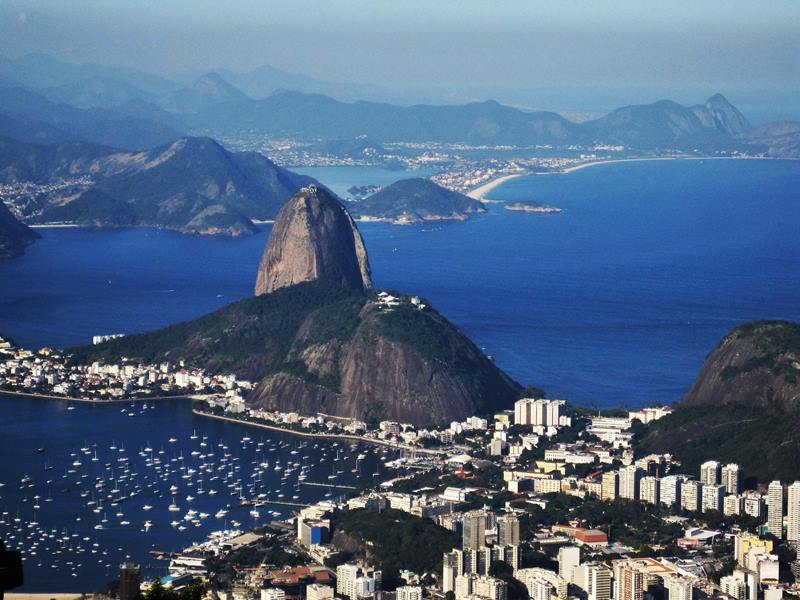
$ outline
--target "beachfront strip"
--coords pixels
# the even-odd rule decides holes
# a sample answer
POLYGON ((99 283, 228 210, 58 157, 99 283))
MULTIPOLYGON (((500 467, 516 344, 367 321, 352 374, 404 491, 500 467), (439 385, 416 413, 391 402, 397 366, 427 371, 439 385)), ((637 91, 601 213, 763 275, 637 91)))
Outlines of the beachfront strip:
MULTIPOLYGON (((264 426, 300 436, 337 437, 392 446, 404 451, 400 458, 386 459, 406 468, 410 474, 364 489, 335 489, 341 496, 298 508, 293 517, 247 532, 217 532, 208 540, 179 553, 158 555, 170 564, 162 584, 179 589, 201 578, 216 595, 234 600, 366 599, 514 600, 522 593, 537 600, 576 597, 597 600, 732 598, 739 600, 773 600, 800 589, 793 576, 800 576, 800 482, 759 484, 747 479, 740 465, 705 461, 697 473, 686 473, 670 454, 636 456, 632 448, 635 427, 669 415, 669 406, 597 415, 571 406, 562 400, 524 398, 497 414, 471 417, 437 428, 423 429, 387 420, 376 424, 330 416, 251 410, 241 398, 250 385, 231 376, 213 376, 183 366, 126 364, 79 366, 50 350, 28 351, 1 342, 0 386, 52 398, 56 392, 97 393, 100 400, 207 393, 195 412, 252 426, 264 426)), ((124 564, 120 576, 146 589, 154 580, 141 581, 138 565, 124 564)))

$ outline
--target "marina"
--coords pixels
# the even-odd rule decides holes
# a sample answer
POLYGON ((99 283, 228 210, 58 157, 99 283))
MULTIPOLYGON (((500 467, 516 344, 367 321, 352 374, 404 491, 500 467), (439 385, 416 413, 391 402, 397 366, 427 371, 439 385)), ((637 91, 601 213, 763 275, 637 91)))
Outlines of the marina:
POLYGON ((246 530, 288 517, 293 511, 321 499, 334 498, 358 486, 395 477, 404 471, 385 466, 399 454, 389 449, 350 442, 303 439, 272 431, 254 432, 241 426, 195 416, 186 402, 137 402, 124 405, 69 405, 63 402, 4 397, 0 398, 0 453, 8 457, 13 446, 17 462, 4 465, 0 477, 0 536, 9 545, 22 550, 27 574, 26 591, 55 589, 92 591, 102 589, 123 560, 137 560, 151 574, 164 574, 167 566, 152 553, 175 553, 219 530, 246 530), (53 425, 45 438, 30 434, 39 419, 53 425), (75 584, 64 584, 64 575, 75 584))

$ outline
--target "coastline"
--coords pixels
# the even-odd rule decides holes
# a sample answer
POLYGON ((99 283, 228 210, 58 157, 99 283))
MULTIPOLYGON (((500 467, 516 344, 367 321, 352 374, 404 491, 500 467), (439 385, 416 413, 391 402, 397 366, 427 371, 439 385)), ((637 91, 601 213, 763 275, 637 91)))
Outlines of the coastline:
POLYGON ((368 443, 388 447, 397 450, 406 450, 424 454, 437 455, 442 454, 442 451, 392 443, 385 440, 370 438, 349 434, 334 434, 305 432, 284 428, 278 426, 238 419, 221 415, 217 415, 202 411, 193 408, 192 413, 196 415, 225 421, 241 425, 255 427, 303 437, 333 440, 340 440, 353 441, 361 443, 368 443))
POLYGON ((195 397, 184 395, 143 397, 133 398, 121 398, 99 399, 71 397, 34 393, 11 391, 0 389, 0 396, 6 396, 20 398, 70 402, 76 402, 88 404, 106 405, 107 404, 117 404, 133 402, 159 401, 170 400, 202 400, 202 397, 195 397))
POLYGON ((39 224, 29 224, 28 227, 33 229, 60 228, 80 228, 85 226, 75 223, 43 223, 39 224))
POLYGON ((497 187, 510 180, 528 174, 526 173, 517 173, 506 175, 493 179, 469 192, 466 195, 474 200, 485 201, 485 195, 497 187))
POLYGON ((788 160, 768 157, 722 156, 667 156, 663 157, 649 157, 601 160, 585 162, 558 171, 556 174, 566 174, 581 170, 596 165, 612 164, 636 162, 665 161, 692 160, 788 160))

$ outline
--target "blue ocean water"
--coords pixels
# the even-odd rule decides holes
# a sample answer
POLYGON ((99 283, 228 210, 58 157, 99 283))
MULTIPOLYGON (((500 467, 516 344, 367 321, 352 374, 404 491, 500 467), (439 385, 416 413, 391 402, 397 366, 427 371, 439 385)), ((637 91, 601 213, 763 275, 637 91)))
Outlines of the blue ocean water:
MULTIPOLYGON (((687 390, 704 357, 728 330, 745 321, 762 318, 800 319, 800 163, 785 161, 678 161, 601 165, 568 174, 515 178, 490 194, 500 201, 533 200, 564 208, 561 214, 518 214, 491 203, 488 212, 467 222, 401 227, 375 223, 362 224, 377 287, 423 295, 518 380, 582 405, 613 406, 675 401, 687 390)), ((169 526, 168 501, 162 481, 125 506, 98 514, 78 507, 77 478, 85 472, 91 482, 112 458, 112 441, 123 441, 145 487, 153 473, 138 452, 147 445, 171 458, 181 450, 186 458, 198 442, 186 440, 192 431, 235 449, 245 465, 254 460, 254 447, 240 448, 244 434, 267 444, 286 443, 275 451, 284 464, 296 440, 194 417, 184 403, 164 403, 129 418, 116 407, 79 406, 68 412, 65 403, 2 398, 0 402, 0 470, 0 536, 23 535, 28 546, 44 527, 85 548, 63 571, 34 566, 57 543, 49 537, 28 561, 35 578, 25 587, 30 590, 66 589, 59 574, 79 572, 77 589, 99 589, 127 553, 146 563, 150 547, 173 550, 221 525, 212 517, 182 533, 169 526), (98 450, 99 465, 88 464, 80 446, 98 450), (18 489, 23 475, 32 474, 35 488, 18 489), (103 515, 113 522, 108 530, 93 530, 103 515), (69 474, 74 452, 85 464, 69 474), (147 535, 140 532, 145 519, 155 522, 147 535), (118 509, 132 525, 119 526, 118 509), (33 512, 34 494, 42 508, 33 512), (44 473, 45 460, 55 468, 44 473)), ((270 228, 266 225, 257 236, 241 239, 212 239, 152 230, 46 229, 22 259, 0 262, 0 332, 29 347, 84 345, 95 334, 144 331, 197 316, 252 293, 256 268, 270 228)), ((341 191, 352 184, 385 183, 408 174, 358 168, 306 171, 341 191)), ((331 448, 310 451, 321 480, 335 462, 331 448)), ((217 510, 221 498, 197 501, 199 510, 217 510)), ((275 493, 287 483, 265 476, 264 487, 275 493)), ((247 512, 231 507, 231 517, 246 523, 247 512)), ((315 497, 313 490, 300 491, 303 501, 315 497)))
MULTIPOLYGON (((551 395, 588 405, 635 405, 676 400, 686 391, 706 355, 728 330, 745 321, 762 318, 800 319, 800 162, 705 160, 598 165, 568 174, 526 177, 511 180, 490 194, 500 200, 534 200, 564 208, 561 214, 528 214, 507 211, 493 203, 486 214, 464 222, 401 227, 375 223, 361 223, 377 287, 424 295, 521 383, 539 385, 551 395)), ((151 230, 90 231, 79 229, 46 229, 22 259, 0 263, 0 331, 24 344, 63 346, 86 343, 93 334, 141 331, 192 318, 252 293, 256 267, 270 228, 267 224, 257 236, 241 239, 211 239, 151 230)), ((348 180, 358 184, 403 177, 403 173, 364 168, 306 169, 306 173, 343 187, 348 180)))

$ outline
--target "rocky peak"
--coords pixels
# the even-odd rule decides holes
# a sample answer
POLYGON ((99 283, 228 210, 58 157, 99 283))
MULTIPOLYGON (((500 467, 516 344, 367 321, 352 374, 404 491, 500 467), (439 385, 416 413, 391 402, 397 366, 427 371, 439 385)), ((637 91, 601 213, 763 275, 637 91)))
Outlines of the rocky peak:
POLYGON ((693 385, 681 402, 683 406, 700 405, 728 405, 773 410, 780 410, 795 413, 800 410, 800 325, 782 321, 760 321, 740 326, 726 336, 718 346, 708 355, 700 372, 693 385))
POLYGON ((717 93, 709 98, 702 106, 697 106, 692 108, 693 111, 703 124, 706 127, 712 128, 724 134, 736 136, 743 135, 752 129, 752 126, 743 114, 734 106, 721 94, 717 93))
POLYGON ((309 281, 323 281, 361 292, 371 287, 371 274, 366 250, 360 234, 352 218, 342 204, 327 190, 311 185, 301 189, 283 206, 276 219, 259 266, 255 289, 255 295, 267 294, 281 288, 309 281))

